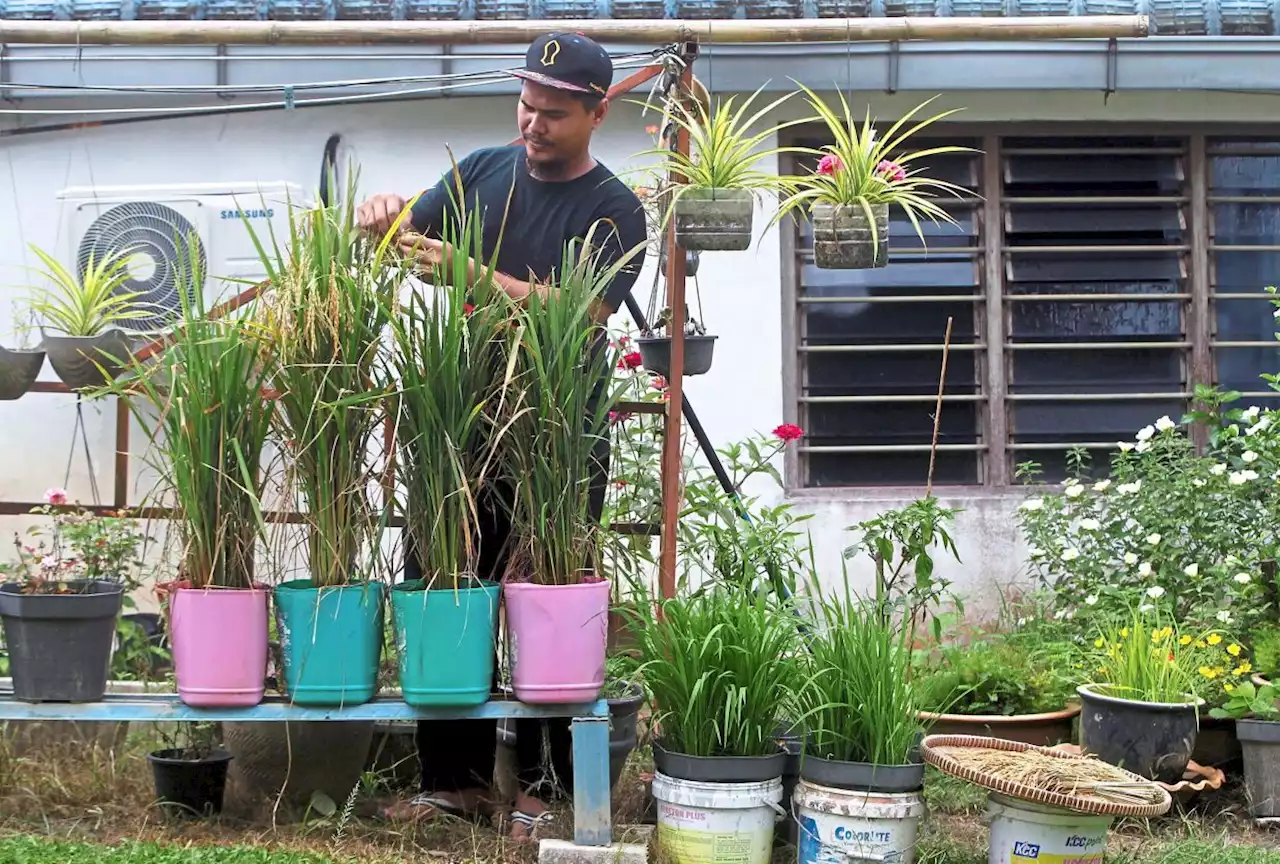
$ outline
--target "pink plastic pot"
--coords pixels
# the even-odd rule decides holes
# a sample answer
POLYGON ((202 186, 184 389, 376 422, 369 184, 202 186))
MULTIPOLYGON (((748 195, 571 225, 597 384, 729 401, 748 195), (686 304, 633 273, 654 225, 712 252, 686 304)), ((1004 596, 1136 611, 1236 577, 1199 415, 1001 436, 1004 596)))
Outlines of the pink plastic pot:
POLYGON ((590 702, 597 699, 604 683, 610 584, 604 580, 573 585, 540 585, 529 583, 509 583, 504 586, 507 627, 515 695, 520 701, 533 704, 558 704, 590 702))
POLYGON ((195 707, 236 707, 258 705, 264 697, 268 650, 268 590, 264 585, 253 589, 206 588, 202 589, 180 588, 169 593, 170 631, 175 674, 179 696, 185 704, 195 707))

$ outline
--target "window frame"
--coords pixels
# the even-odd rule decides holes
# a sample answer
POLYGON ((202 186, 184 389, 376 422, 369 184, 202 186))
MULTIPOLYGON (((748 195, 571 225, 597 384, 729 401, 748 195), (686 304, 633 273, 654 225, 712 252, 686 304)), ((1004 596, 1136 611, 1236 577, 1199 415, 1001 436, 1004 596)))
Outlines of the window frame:
MULTIPOLYGON (((1005 296, 1005 238, 1001 189, 1002 139, 1021 137, 1068 137, 1175 136, 1186 144, 1188 237, 1185 313, 1187 393, 1200 383, 1213 383, 1216 376, 1213 348, 1215 341, 1212 262, 1209 139, 1228 137, 1270 137, 1280 144, 1280 123, 1126 122, 1087 120, 1043 122, 940 123, 930 128, 928 137, 979 139, 982 200, 975 211, 979 220, 982 282, 980 299, 974 302, 983 323, 981 337, 987 347, 976 357, 979 389, 977 440, 985 446, 975 454, 981 460, 978 484, 934 486, 952 500, 1022 497, 1026 489, 1014 482, 1009 456, 1007 365, 1009 326, 1005 296), (999 302, 991 302, 992 285, 999 285, 999 302), (989 225, 1002 226, 1000 231, 986 230, 989 225)), ((798 253, 799 228, 792 217, 780 224, 783 419, 786 423, 801 423, 801 380, 799 287, 802 273, 798 253)), ((891 499, 919 495, 925 484, 812 487, 804 485, 804 455, 798 446, 784 451, 783 477, 786 494, 793 499, 822 501, 891 499)), ((823 126, 805 124, 786 131, 778 141, 784 147, 823 137, 823 126)), ((779 156, 779 172, 795 172, 797 157, 785 153, 779 156)), ((1204 428, 1192 428, 1192 439, 1202 446, 1206 439, 1204 428)), ((1280 237, 1274 250, 1264 247, 1258 251, 1280 251, 1280 237)))

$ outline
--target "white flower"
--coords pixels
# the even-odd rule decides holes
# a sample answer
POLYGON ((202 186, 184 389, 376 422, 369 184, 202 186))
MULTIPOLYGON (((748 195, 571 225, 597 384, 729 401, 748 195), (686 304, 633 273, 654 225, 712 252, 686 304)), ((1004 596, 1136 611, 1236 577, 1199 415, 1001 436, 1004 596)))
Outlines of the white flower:
POLYGON ((1119 449, 1123 452, 1128 452, 1134 449, 1134 445, 1130 442, 1118 442, 1117 445, 1119 449))
POLYGON ((1044 503, 1043 499, 1039 498, 1035 498, 1024 501, 1021 505, 1019 509, 1026 511, 1037 511, 1043 509, 1044 503))
POLYGON ((1030 557, 1034 559, 1042 557, 1044 555, 1044 551, 1038 547, 1033 545, 1028 548, 1028 553, 1030 557))
POLYGON ((1253 405, 1241 412, 1241 418, 1250 422, 1255 422, 1259 415, 1261 410, 1259 406, 1253 405))
POLYGON ((1139 441, 1146 441, 1153 437, 1156 431, 1154 426, 1149 425, 1139 430, 1135 437, 1139 441))
POLYGON ((1096 492, 1105 492, 1111 485, 1112 481, 1108 478, 1103 480, 1099 481, 1093 485, 1093 490, 1096 492))
POLYGON ((1205 481, 1200 478, 1196 478, 1192 480, 1193 486, 1199 488, 1205 486, 1205 481))
POLYGON ((1184 574, 1190 577, 1197 577, 1199 573, 1198 563, 1193 563, 1184 568, 1184 574))
POLYGON ((1017 621, 1017 627, 1022 627, 1026 625, 1027 619, 1024 617, 1020 617, 1017 621))
POLYGON ((1117 486, 1117 491, 1123 494, 1137 493, 1141 487, 1141 480, 1135 480, 1135 481, 1117 486))
POLYGON ((1210 469, 1210 473, 1216 476, 1220 476, 1227 471, 1227 465, 1220 463, 1213 465, 1210 469))
POLYGON ((1243 485, 1248 479, 1245 474, 1245 472, 1232 472, 1229 476, 1229 483, 1233 485, 1243 485))
POLYGON ((1084 493, 1084 486, 1078 485, 1070 485, 1065 489, 1064 494, 1069 498, 1076 498, 1084 493))
POLYGON ((1152 575, 1153 570, 1152 565, 1148 562, 1142 562, 1139 566, 1139 574, 1144 577, 1152 575))
POLYGON ((1175 428, 1176 424, 1166 415, 1158 419, 1155 424, 1156 430, 1163 432, 1175 428))
POLYGON ((1235 582, 1242 585, 1248 585, 1251 581, 1251 575, 1244 572, 1240 572, 1233 577, 1235 582))
POLYGON ((1149 441, 1144 441, 1138 443, 1135 448, 1136 452, 1141 453, 1145 453, 1151 449, 1151 445, 1149 441))
POLYGON ((1131 566, 1138 562, 1138 556, 1134 553, 1130 552, 1126 552, 1123 557, 1124 563, 1131 566))
POLYGON ((1079 550, 1073 547, 1064 550, 1062 554, 1062 559, 1065 561, 1072 561, 1077 559, 1080 555, 1079 550))
POLYGON ((1080 527, 1082 530, 1093 531, 1099 530, 1101 526, 1099 520, 1092 518, 1086 518, 1081 520, 1080 527))
POLYGON ((1165 589, 1157 584, 1148 588, 1145 593, 1150 599, 1158 599, 1165 595, 1165 589))
POLYGON ((1055 620, 1063 620, 1066 614, 1066 610, 1058 610, 1054 615, 1055 620))
POLYGON ((1246 481, 1250 481, 1258 479, 1259 476, 1257 472, 1251 469, 1247 469, 1241 472, 1242 475, 1246 481))
POLYGON ((1277 308, 1273 313, 1273 318, 1280 319, 1280 308, 1277 308))
POLYGON ((1241 457, 1243 462, 1250 464, 1254 462, 1259 458, 1259 454, 1251 450, 1246 450, 1241 457))
POLYGON ((1158 533, 1152 533, 1145 538, 1147 543, 1151 545, 1157 545, 1161 542, 1162 536, 1158 533))
POLYGON ((1262 417, 1258 422, 1251 426, 1246 431, 1246 435, 1254 435, 1269 428, 1271 421, 1271 417, 1262 417))
POLYGON ((1153 611, 1155 607, 1151 604, 1142 604, 1139 608, 1139 613, 1145 614, 1153 611))
POLYGON ((1226 624, 1230 624, 1232 620, 1232 615, 1230 611, 1226 610, 1220 610, 1215 616, 1220 623, 1226 624))
POLYGON ((1085 598, 1085 603, 1090 606, 1096 605, 1099 599, 1097 595, 1090 595, 1085 598))

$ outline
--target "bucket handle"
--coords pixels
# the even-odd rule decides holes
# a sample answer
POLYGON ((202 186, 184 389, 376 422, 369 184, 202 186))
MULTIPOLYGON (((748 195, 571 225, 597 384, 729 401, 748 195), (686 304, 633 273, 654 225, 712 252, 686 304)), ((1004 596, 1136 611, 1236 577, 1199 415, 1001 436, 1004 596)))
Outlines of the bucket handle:
POLYGON ((786 819, 790 814, 788 810, 782 807, 780 803, 768 800, 764 800, 763 804, 776 812, 776 816, 775 821, 781 821, 786 819))

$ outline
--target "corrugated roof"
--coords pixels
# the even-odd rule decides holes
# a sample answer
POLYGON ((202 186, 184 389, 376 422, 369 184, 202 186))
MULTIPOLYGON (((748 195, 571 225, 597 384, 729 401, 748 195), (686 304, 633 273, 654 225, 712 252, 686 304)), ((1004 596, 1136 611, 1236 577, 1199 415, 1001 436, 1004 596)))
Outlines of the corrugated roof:
POLYGON ((1280 0, 0 0, 0 18, 35 20, 487 20, 606 18, 666 18, 697 19, 741 17, 774 19, 900 16, 924 17, 1149 14, 1155 35, 1264 36, 1280 35, 1280 0))

